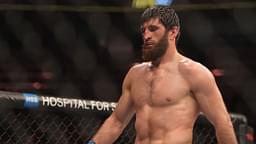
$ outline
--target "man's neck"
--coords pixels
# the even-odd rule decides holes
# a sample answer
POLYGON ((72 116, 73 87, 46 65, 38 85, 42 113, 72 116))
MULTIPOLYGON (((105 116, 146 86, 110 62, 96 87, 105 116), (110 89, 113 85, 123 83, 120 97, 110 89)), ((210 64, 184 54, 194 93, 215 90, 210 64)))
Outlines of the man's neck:
POLYGON ((176 47, 176 45, 169 45, 169 46, 166 51, 164 55, 161 57, 151 62, 152 64, 153 69, 154 67, 156 68, 160 66, 160 65, 164 65, 166 63, 171 63, 176 61, 176 58, 178 54, 176 47))

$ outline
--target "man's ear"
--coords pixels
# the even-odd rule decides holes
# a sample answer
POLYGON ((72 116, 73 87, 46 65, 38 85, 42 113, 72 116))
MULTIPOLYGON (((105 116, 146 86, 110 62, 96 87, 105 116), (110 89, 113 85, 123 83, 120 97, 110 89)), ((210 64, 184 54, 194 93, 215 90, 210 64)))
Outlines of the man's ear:
POLYGON ((174 26, 169 30, 168 35, 170 40, 171 39, 175 40, 178 34, 180 29, 179 28, 178 26, 174 26))

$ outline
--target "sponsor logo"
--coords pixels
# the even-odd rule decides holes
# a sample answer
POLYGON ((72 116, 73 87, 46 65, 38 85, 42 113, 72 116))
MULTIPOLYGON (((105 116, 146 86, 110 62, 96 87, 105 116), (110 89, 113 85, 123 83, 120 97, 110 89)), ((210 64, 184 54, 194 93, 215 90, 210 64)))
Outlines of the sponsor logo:
POLYGON ((26 93, 21 94, 23 95, 25 99, 24 103, 24 107, 27 108, 35 108, 39 107, 39 98, 36 94, 26 93))
POLYGON ((114 111, 115 107, 116 107, 116 103, 112 102, 106 102, 90 100, 86 100, 74 99, 65 98, 51 97, 43 96, 41 97, 42 101, 42 105, 44 106, 51 107, 68 108, 82 109, 89 110, 107 111, 114 111))

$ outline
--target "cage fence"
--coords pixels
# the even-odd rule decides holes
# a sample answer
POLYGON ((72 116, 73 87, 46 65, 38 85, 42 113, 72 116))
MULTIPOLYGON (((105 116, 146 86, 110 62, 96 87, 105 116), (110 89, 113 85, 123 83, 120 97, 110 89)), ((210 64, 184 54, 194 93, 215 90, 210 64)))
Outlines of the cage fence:
MULTIPOLYGON (((0 92, 0 102, 1 106, 0 111, 0 143, 3 144, 74 144, 82 144, 90 139, 97 131, 101 125, 115 107, 115 103, 89 100, 63 98, 39 96, 34 94, 26 94, 7 92, 0 92)), ((195 123, 193 131, 193 144, 213 144, 217 143, 214 128, 202 113, 195 123)), ((253 130, 247 123, 246 117, 240 114, 230 114, 235 131, 240 144, 248 144, 253 143, 253 130)), ((115 144, 130 144, 134 143, 136 132, 134 126, 135 118, 133 118, 121 135, 116 141, 115 144)))

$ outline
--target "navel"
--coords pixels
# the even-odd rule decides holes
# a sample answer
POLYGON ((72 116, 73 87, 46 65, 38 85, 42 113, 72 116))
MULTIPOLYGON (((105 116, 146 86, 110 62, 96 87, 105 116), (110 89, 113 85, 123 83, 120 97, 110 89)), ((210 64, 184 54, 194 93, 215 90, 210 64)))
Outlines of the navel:
POLYGON ((168 102, 171 102, 172 101, 171 98, 166 98, 167 103, 168 102))

